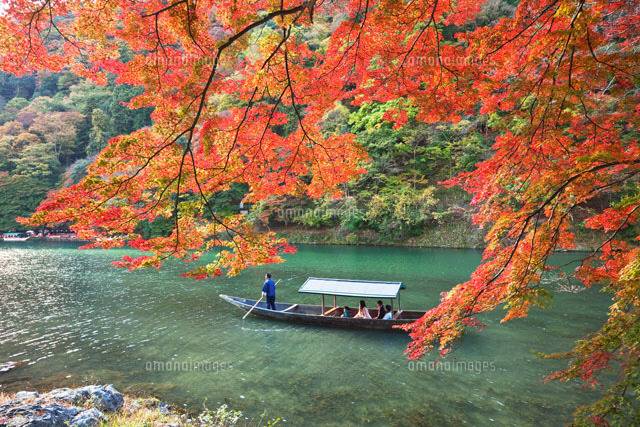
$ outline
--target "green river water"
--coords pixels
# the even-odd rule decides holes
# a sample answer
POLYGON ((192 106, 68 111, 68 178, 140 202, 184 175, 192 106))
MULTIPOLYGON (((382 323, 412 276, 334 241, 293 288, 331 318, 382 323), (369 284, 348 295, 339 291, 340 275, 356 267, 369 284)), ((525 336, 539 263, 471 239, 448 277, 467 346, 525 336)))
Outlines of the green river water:
MULTIPOLYGON (((561 280, 550 278, 544 282, 555 295, 551 307, 544 312, 534 311, 528 319, 498 325, 500 312, 485 317, 486 330, 469 332, 440 364, 434 365, 435 355, 428 356, 421 365, 406 360, 403 351, 409 339, 401 333, 354 331, 301 326, 253 318, 241 319, 243 313, 217 297, 221 293, 257 298, 265 269, 250 270, 233 279, 224 278, 214 281, 195 281, 178 276, 186 267, 174 262, 161 270, 125 271, 113 268, 110 263, 130 251, 78 251, 75 244, 49 243, 0 243, 0 362, 19 361, 21 366, 0 376, 0 390, 48 389, 65 385, 112 383, 123 392, 153 395, 177 405, 187 405, 194 410, 226 403, 253 419, 281 417, 284 425, 381 425, 466 425, 475 426, 496 425, 549 426, 569 423, 574 406, 595 399, 598 394, 575 383, 543 383, 543 377, 566 362, 539 359, 534 352, 567 351, 575 339, 598 328, 604 318, 609 299, 594 288, 577 293, 565 292, 561 280)), ((480 261, 480 251, 468 250, 328 246, 303 246, 283 264, 268 268, 280 279, 278 301, 318 303, 319 297, 296 293, 307 276, 403 281, 407 287, 401 296, 404 309, 424 309, 437 304, 440 292, 466 279, 480 261)), ((561 264, 577 258, 580 254, 558 254, 554 260, 561 264)))

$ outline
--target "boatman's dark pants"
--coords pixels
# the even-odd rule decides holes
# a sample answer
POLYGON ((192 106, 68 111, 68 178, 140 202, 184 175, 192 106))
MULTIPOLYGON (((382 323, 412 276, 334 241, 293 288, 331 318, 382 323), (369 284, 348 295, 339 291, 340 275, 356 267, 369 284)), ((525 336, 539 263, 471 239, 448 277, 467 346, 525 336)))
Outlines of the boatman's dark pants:
POLYGON ((267 309, 269 309, 276 310, 275 301, 275 296, 267 296, 267 309))

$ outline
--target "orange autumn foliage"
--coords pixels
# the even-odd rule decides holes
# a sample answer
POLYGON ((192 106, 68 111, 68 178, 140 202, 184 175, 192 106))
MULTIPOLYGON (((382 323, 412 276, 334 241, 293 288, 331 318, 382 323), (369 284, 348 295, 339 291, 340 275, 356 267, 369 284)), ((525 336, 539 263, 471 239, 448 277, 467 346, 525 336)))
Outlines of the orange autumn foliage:
MULTIPOLYGON (((539 282, 555 249, 575 247, 576 210, 605 195, 618 195, 619 202, 587 219, 585 226, 603 231, 602 248, 584 259, 575 274, 587 285, 603 284, 615 298, 605 326, 575 347, 569 369, 553 376, 561 379, 580 378, 589 382, 615 359, 627 380, 637 371, 640 348, 638 344, 640 264, 637 242, 620 236, 637 222, 640 203, 637 181, 640 170, 638 79, 640 72, 640 10, 634 1, 522 0, 513 15, 486 26, 471 25, 484 2, 465 0, 351 0, 328 2, 320 0, 246 1, 207 0, 143 1, 14 0, 0 17, 0 68, 15 73, 67 69, 100 83, 113 74, 117 82, 141 86, 145 91, 131 101, 131 108, 153 107, 153 127, 111 139, 80 183, 56 192, 43 203, 28 223, 72 222, 79 235, 105 247, 128 244, 152 254, 139 259, 124 259, 122 266, 158 265, 170 255, 192 260, 213 247, 227 247, 215 263, 192 273, 199 278, 278 260, 290 247, 272 234, 256 232, 241 215, 221 218, 210 207, 209 198, 236 183, 248 184, 247 201, 268 201, 272 196, 338 194, 339 186, 361 173, 366 156, 350 134, 325 135, 321 120, 339 103, 384 102, 401 98, 423 122, 454 121, 471 114, 489 114, 498 133, 492 157, 447 183, 471 192, 477 211, 475 222, 487 230, 484 259, 471 278, 444 295, 440 304, 407 329, 413 340, 407 352, 413 359, 436 347, 445 353, 467 328, 478 324, 477 315, 504 305, 504 321, 525 316, 531 308, 543 304, 549 294, 539 282), (170 218, 174 225, 171 236, 145 240, 135 233, 136 223, 161 217, 170 218), (326 43, 320 46, 310 43, 308 32, 326 31, 326 43), (445 28, 459 31, 445 38, 445 28)), ((595 421, 604 422, 621 408, 605 405, 593 408, 595 421)), ((398 110, 386 116, 398 127, 407 122, 406 111, 398 110)))

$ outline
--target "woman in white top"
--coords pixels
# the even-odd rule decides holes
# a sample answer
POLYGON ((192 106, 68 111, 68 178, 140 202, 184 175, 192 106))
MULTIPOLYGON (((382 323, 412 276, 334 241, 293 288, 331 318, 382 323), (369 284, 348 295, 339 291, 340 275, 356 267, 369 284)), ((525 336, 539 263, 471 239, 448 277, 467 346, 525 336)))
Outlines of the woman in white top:
POLYGON ((364 300, 361 300, 360 303, 358 313, 353 317, 356 318, 371 319, 371 316, 366 305, 364 300))

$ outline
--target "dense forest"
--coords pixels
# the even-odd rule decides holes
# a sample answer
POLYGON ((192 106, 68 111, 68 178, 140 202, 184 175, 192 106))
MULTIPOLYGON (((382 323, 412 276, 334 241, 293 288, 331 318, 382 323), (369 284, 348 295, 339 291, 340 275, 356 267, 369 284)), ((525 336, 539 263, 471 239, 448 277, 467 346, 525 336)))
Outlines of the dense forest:
MULTIPOLYGON (((444 123, 429 125, 419 122, 409 110, 406 126, 396 128, 390 115, 398 106, 396 101, 357 106, 340 104, 324 119, 324 131, 328 134, 355 133, 359 142, 368 154, 367 173, 343 187, 344 196, 337 199, 281 198, 253 206, 250 213, 257 225, 274 228, 296 241, 395 243, 412 239, 410 244, 444 246, 477 246, 481 244, 481 235, 470 223, 469 197, 460 189, 446 189, 439 183, 461 171, 471 170, 476 162, 488 157, 493 140, 491 129, 492 121, 500 121, 497 117, 474 116, 454 125, 444 123)), ((126 134, 150 124, 150 109, 130 109, 126 103, 139 92, 136 87, 114 84, 112 80, 106 86, 99 86, 68 73, 40 73, 20 78, 0 72, 0 188, 0 231, 25 229, 14 218, 28 216, 51 189, 77 182, 84 175, 86 168, 111 137, 126 134)), ((478 23, 485 24, 512 13, 516 1, 492 0, 487 3, 477 18, 478 23)), ((243 186, 234 186, 231 190, 218 195, 211 203, 222 213, 237 212, 246 190, 243 186)), ((161 221, 143 226, 142 235, 161 234, 169 228, 161 221)), ((318 45, 326 42, 327 33, 312 34, 318 45)), ((447 37, 451 37, 456 28, 446 28, 447 37)), ((282 128, 282 134, 292 131, 282 128)))
POLYGON ((0 230, 7 231, 23 228, 14 221, 17 216, 27 215, 33 211, 49 190, 78 181, 84 175, 86 167, 112 136, 128 133, 150 123, 149 110, 131 110, 125 104, 137 93, 137 89, 126 85, 115 85, 97 86, 68 73, 42 73, 20 78, 2 72, 0 76, 0 189, 0 230))
MULTIPOLYGON (((463 121, 455 125, 445 124, 428 125, 414 121, 410 112, 406 126, 396 130, 386 119, 387 112, 395 107, 394 102, 382 104, 368 104, 357 108, 337 107, 325 121, 326 132, 353 132, 370 157, 366 173, 355 181, 345 185, 342 197, 335 199, 328 197, 312 202, 305 199, 287 200, 275 215, 270 216, 271 223, 299 224, 303 229, 334 228, 347 242, 356 243, 363 237, 374 243, 394 242, 431 233, 443 233, 447 225, 464 226, 457 230, 464 234, 469 228, 469 210, 467 196, 459 190, 446 188, 439 184, 459 172, 472 169, 475 164, 488 155, 493 137, 485 117, 477 117, 463 121)), ((472 242, 462 240, 458 245, 465 246, 472 242)), ((300 240, 303 232, 295 237, 300 240)))
MULTIPOLYGON (((471 224, 472 208, 468 205, 469 195, 457 188, 447 188, 440 183, 462 171, 472 170, 475 164, 489 156, 495 135, 491 128, 504 125, 498 115, 470 117, 454 125, 445 123, 427 125, 416 121, 410 110, 405 127, 396 128, 387 114, 397 106, 392 102, 359 106, 339 105, 323 120, 326 134, 353 132, 369 156, 364 175, 343 187, 343 197, 314 200, 304 197, 275 199, 268 203, 255 204, 249 212, 256 226, 273 228, 297 242, 360 243, 398 243, 429 246, 481 246, 483 234, 471 224)), ((0 231, 24 230, 14 218, 31 214, 49 190, 77 182, 85 173, 86 168, 111 137, 129 133, 150 124, 150 111, 146 109, 130 109, 126 103, 139 92, 132 86, 111 84, 99 86, 67 73, 42 73, 20 78, 1 72, 0 77, 0 188, 0 231)), ((237 184, 211 201, 217 210, 225 214, 239 211, 246 188, 237 184)), ((146 236, 165 233, 170 227, 160 221, 142 226, 141 232, 146 236)))
MULTIPOLYGON (((333 229, 347 241, 363 231, 386 241, 421 235, 438 224, 442 225, 468 216, 464 207, 466 199, 461 191, 444 188, 437 184, 463 170, 470 170, 476 162, 487 156, 492 140, 488 120, 484 117, 478 117, 455 124, 428 125, 414 121, 410 114, 408 125, 396 130, 384 116, 395 104, 391 102, 384 104, 369 104, 359 107, 338 105, 325 121, 324 128, 327 133, 354 132, 370 157, 366 175, 344 187, 345 196, 338 199, 325 198, 319 201, 312 201, 306 198, 290 198, 268 205, 255 205, 251 212, 257 223, 285 230, 333 229)), ((105 146, 110 137, 127 133, 150 124, 149 111, 144 109, 129 109, 126 104, 137 92, 133 87, 113 84, 98 86, 67 73, 57 74, 41 74, 20 78, 7 74, 0 74, 0 184, 3 189, 0 199, 0 230, 7 231, 22 228, 15 221, 16 217, 30 214, 50 189, 77 182, 94 156, 105 146)), ((238 185, 213 201, 217 209, 230 212, 238 208, 245 190, 238 185)), ((160 223, 146 232, 161 232, 163 228, 160 223)))

